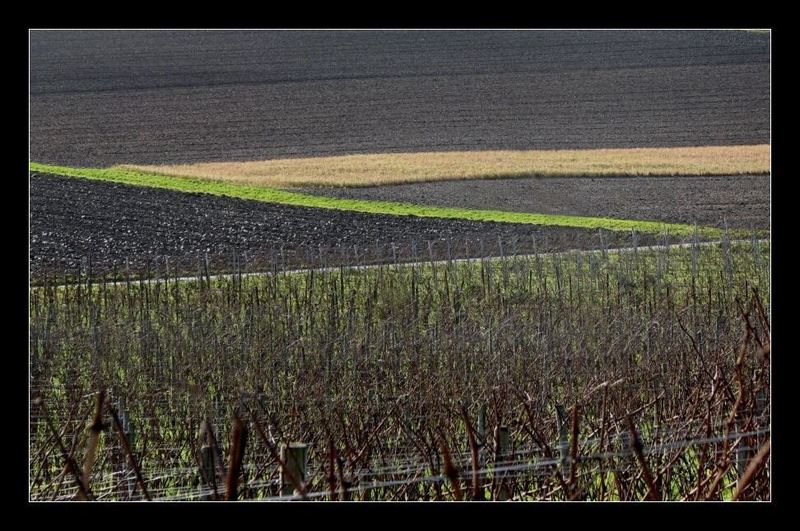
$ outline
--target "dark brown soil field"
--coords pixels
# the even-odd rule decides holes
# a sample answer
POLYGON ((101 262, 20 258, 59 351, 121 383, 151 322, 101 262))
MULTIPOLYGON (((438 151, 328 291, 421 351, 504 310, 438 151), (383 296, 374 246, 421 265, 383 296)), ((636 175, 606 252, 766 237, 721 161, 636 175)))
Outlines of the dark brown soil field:
MULTIPOLYGON (((143 267, 164 268, 164 256, 173 257, 172 266, 190 274, 196 273, 201 259, 207 254, 214 272, 231 268, 235 252, 240 266, 247 270, 263 270, 272 266, 335 265, 342 263, 372 263, 394 261, 391 244, 396 244, 397 260, 427 260, 431 251, 436 259, 448 257, 448 239, 451 257, 500 255, 500 241, 505 255, 530 251, 535 243, 539 251, 631 245, 631 235, 564 228, 375 215, 285 206, 207 195, 184 193, 71 178, 35 174, 31 176, 30 253, 32 275, 75 273, 80 265, 85 273, 90 256, 94 274, 122 268, 128 258, 133 273, 144 273, 143 267)), ((640 236, 639 243, 655 243, 655 238, 640 236)))
POLYGON ((586 178, 537 178, 453 181, 356 188, 303 189, 302 191, 341 197, 384 200, 435 205, 555 214, 565 214, 660 221, 746 229, 770 229, 770 176, 688 177, 586 178))
POLYGON ((121 163, 167 163, 379 152, 485 149, 534 149, 749 144, 769 143, 769 34, 718 31, 648 32, 549 31, 327 32, 114 32, 32 31, 30 41, 30 81, 31 159, 38 162, 99 166, 121 163))

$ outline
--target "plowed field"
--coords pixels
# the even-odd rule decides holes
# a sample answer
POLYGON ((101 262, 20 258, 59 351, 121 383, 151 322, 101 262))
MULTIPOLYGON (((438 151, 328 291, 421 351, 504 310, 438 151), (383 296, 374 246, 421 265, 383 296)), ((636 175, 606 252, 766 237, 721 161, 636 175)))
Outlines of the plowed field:
POLYGON ((769 143, 769 34, 713 31, 652 32, 604 31, 377 32, 373 31, 203 32, 33 32, 31 36, 31 159, 39 162, 92 166, 126 163, 152 164, 361 153, 493 149, 537 149, 759 144, 769 143))
MULTIPOLYGON (((597 231, 516 224, 461 221, 407 216, 389 216, 287 206, 200 194, 194 194, 36 174, 31 177, 31 268, 34 278, 46 274, 75 273, 80 265, 86 273, 90 257, 93 274, 124 269, 127 260, 133 273, 143 272, 148 263, 153 267, 164 267, 163 257, 172 257, 172 265, 187 273, 197 273, 199 262, 207 256, 213 270, 231 269, 236 264, 248 269, 267 269, 273 266, 333 265, 355 261, 371 263, 398 260, 427 260, 432 253, 437 258, 448 257, 447 239, 450 243, 449 256, 456 257, 499 254, 502 239, 505 254, 532 250, 535 239, 538 250, 548 250, 630 245, 631 239, 629 234, 605 232, 601 238, 597 231)), ((641 236, 640 243, 655 242, 653 237, 641 236)))

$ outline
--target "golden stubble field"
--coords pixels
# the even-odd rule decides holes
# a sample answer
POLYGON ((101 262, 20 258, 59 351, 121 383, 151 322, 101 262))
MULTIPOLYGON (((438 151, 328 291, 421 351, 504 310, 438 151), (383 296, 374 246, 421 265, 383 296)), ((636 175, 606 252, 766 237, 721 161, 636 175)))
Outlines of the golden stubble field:
POLYGON ((172 175, 196 177, 253 185, 276 187, 320 186, 366 186, 447 180, 539 176, 577 176, 729 175, 767 173, 770 168, 770 145, 759 145, 615 149, 495 151, 467 151, 376 154, 225 162, 211 162, 173 165, 124 165, 120 167, 172 175))

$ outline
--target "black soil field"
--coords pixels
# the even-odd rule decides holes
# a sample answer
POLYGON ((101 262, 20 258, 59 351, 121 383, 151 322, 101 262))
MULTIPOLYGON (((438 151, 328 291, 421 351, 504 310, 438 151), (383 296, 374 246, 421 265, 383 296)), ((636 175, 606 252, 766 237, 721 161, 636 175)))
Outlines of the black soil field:
MULTIPOLYGON (((508 254, 530 251, 535 244, 539 251, 631 245, 631 235, 574 229, 364 214, 285 206, 200 194, 193 194, 38 174, 31 175, 31 213, 30 248, 31 270, 34 278, 47 274, 75 274, 79 266, 86 272, 91 258, 92 273, 108 273, 123 268, 127 259, 134 274, 145 274, 147 265, 162 270, 166 264, 164 257, 174 257, 170 268, 196 274, 201 260, 208 255, 211 271, 228 271, 236 262, 244 270, 262 270, 266 267, 388 262, 396 260, 423 260, 448 256, 455 257, 508 254)), ((656 243, 653 238, 640 237, 638 243, 656 243)))
POLYGON ((121 163, 170 163, 377 152, 490 149, 535 149, 748 144, 769 143, 769 34, 736 31, 632 32, 566 31, 286 32, 114 32, 31 31, 30 83, 31 159, 39 162, 99 166, 121 163))
POLYGON ((752 176, 687 177, 587 178, 534 178, 454 181, 357 188, 302 189, 307 192, 340 197, 383 200, 484 209, 648 220, 756 230, 770 229, 770 177, 766 175, 752 176))

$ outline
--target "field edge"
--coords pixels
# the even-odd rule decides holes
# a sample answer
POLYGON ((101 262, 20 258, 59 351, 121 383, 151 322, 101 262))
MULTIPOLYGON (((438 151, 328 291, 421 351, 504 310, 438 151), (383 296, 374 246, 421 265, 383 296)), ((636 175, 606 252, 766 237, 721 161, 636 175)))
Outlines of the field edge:
POLYGON ((199 178, 171 176, 140 171, 113 169, 71 167, 29 162, 29 171, 71 177, 105 181, 137 186, 165 189, 189 193, 200 193, 293 206, 388 215, 411 216, 489 222, 525 224, 619 231, 636 231, 644 233, 659 234, 665 233, 677 236, 687 236, 696 235, 709 238, 720 238, 723 231, 719 228, 655 221, 530 213, 443 207, 384 201, 334 198, 264 187, 236 184, 199 178))

